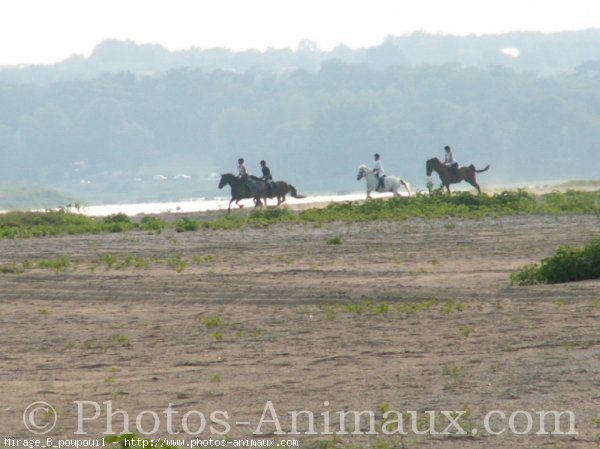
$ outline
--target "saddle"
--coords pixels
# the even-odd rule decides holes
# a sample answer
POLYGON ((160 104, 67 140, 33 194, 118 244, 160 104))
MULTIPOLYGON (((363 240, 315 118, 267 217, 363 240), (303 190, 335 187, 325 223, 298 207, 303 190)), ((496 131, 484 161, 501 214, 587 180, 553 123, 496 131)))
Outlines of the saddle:
POLYGON ((250 177, 249 178, 246 182, 246 186, 248 190, 248 191, 251 195, 255 195, 256 193, 257 187, 257 183, 258 179, 250 177))
POLYGON ((458 181, 456 182, 460 182, 460 168, 458 164, 459 163, 455 163, 450 166, 450 172, 453 177, 458 181))

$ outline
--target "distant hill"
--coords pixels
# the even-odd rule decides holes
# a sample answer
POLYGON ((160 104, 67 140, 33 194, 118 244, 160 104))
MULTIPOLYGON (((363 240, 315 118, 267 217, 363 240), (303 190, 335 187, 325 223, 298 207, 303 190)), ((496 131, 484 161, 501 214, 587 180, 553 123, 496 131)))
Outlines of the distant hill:
POLYGON ((352 64, 364 64, 370 68, 381 69, 398 66, 411 67, 456 63, 466 67, 486 68, 492 66, 503 66, 511 69, 532 71, 546 75, 569 72, 573 72, 582 62, 600 60, 600 29, 556 33, 516 32, 496 35, 468 36, 434 35, 418 32, 402 36, 389 36, 381 45, 354 50, 342 44, 331 51, 322 51, 310 40, 301 41, 296 49, 269 49, 263 52, 252 50, 236 52, 224 48, 196 49, 170 51, 160 45, 150 44, 139 45, 131 41, 107 40, 97 45, 90 56, 75 55, 57 64, 41 66, 0 67, 0 80, 18 83, 43 83, 94 77, 104 73, 129 72, 138 75, 157 75, 173 69, 185 67, 240 72, 253 71, 258 72, 281 73, 299 69, 315 72, 324 61, 333 59, 352 64))
POLYGON ((55 190, 46 188, 27 185, 11 184, 0 184, 0 211, 19 209, 42 209, 63 207, 72 202, 55 190))

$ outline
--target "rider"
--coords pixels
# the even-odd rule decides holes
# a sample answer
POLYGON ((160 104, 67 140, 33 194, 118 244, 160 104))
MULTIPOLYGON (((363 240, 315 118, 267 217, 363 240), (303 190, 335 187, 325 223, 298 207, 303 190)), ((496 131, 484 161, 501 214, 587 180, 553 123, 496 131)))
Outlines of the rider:
POLYGON ((238 178, 245 180, 248 178, 248 173, 244 164, 244 159, 239 157, 238 162, 238 178))
POLYGON ((378 179, 378 185, 376 189, 377 190, 384 187, 384 179, 386 175, 385 175, 381 159, 379 154, 375 152, 374 157, 375 161, 375 165, 373 170, 378 179))
POLYGON ((444 164, 450 167, 454 174, 458 174, 459 166, 459 165, 454 156, 451 148, 448 144, 444 147, 445 153, 445 157, 444 164))
POLYGON ((262 160, 261 159, 260 164, 262 172, 262 176, 261 178, 265 183, 267 186, 267 194, 270 198, 272 196, 273 188, 273 180, 270 169, 269 168, 266 164, 266 161, 262 160))
POLYGON ((252 190, 250 187, 248 180, 248 173, 246 168, 244 164, 244 159, 239 157, 238 162, 238 178, 242 180, 246 189, 251 192, 252 190))

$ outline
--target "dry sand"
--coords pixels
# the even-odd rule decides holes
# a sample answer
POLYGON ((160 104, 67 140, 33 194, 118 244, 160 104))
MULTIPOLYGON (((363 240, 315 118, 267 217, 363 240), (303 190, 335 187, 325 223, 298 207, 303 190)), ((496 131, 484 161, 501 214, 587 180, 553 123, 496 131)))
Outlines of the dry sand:
MULTIPOLYGON (((139 416, 144 431, 153 428, 155 412, 161 421, 157 435, 166 436, 166 408, 172 403, 174 428, 182 431, 182 417, 188 412, 190 430, 200 425, 198 412, 226 411, 231 429, 227 437, 252 437, 267 401, 272 401, 285 431, 290 429, 289 411, 331 412, 332 429, 339 428, 338 410, 373 410, 379 423, 385 410, 470 410, 470 417, 462 422, 482 431, 471 437, 354 435, 339 436, 340 447, 365 447, 514 448, 597 448, 600 443, 600 310, 600 281, 529 287, 510 286, 509 274, 518 268, 552 254, 559 245, 583 245, 600 233, 599 216, 518 216, 478 221, 447 220, 313 225, 286 225, 226 232, 211 231, 85 235, 0 241, 0 265, 67 256, 76 262, 65 273, 31 267, 22 274, 0 274, 0 360, 0 437, 32 437, 23 424, 23 411, 33 401, 45 401, 57 409, 57 425, 47 436, 73 439, 78 426, 76 401, 94 401, 100 405, 101 418, 83 422, 89 438, 106 432, 107 404, 128 413, 132 431, 139 416), (514 411, 573 410, 578 436, 535 435, 537 420, 530 435, 485 436, 482 419, 490 410, 502 410, 508 418, 514 411), (93 261, 105 254, 142 257, 148 267, 107 268, 93 261), (354 313, 345 306, 367 300, 389 304, 388 313, 354 313), (431 299, 429 308, 408 314, 406 304, 431 299), (189 263, 179 272, 166 260, 178 256, 189 263), (326 242, 340 235, 343 243, 335 245, 326 242)), ((329 447, 330 435, 296 436, 305 447, 329 447)), ((123 429, 121 414, 112 420, 115 434, 123 429)), ((36 423, 53 422, 54 416, 38 416, 36 423)), ((89 419, 95 412, 88 404, 83 415, 89 419)), ((268 435, 275 427, 265 424, 260 430, 268 435)), ((323 431, 323 421, 316 420, 316 432, 323 431)))

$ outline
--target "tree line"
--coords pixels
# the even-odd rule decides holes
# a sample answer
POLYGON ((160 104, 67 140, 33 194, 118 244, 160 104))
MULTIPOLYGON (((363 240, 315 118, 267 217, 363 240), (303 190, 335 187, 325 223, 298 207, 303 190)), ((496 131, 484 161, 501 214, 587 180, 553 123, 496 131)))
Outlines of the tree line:
MULTIPOLYGON (((297 69, 280 73, 258 70, 240 72, 187 67, 147 76, 126 72, 106 74, 91 78, 36 84, 0 81, 0 175, 3 181, 15 181, 75 189, 84 181, 96 186, 124 186, 118 189, 125 195, 129 184, 160 174, 170 177, 183 172, 195 179, 206 179, 213 173, 234 171, 237 157, 244 157, 251 172, 259 172, 258 160, 267 159, 276 179, 286 179, 305 192, 342 192, 361 189, 354 177, 360 163, 372 163, 373 152, 381 153, 387 173, 402 176, 417 186, 425 183, 424 161, 431 156, 443 157, 443 145, 451 144, 461 164, 493 165, 481 183, 517 182, 530 180, 598 178, 598 172, 594 165, 600 134, 600 74, 592 60, 570 73, 547 75, 500 66, 466 67, 457 63, 379 68, 332 59, 323 61, 316 71, 297 69)), ((220 194, 211 183, 193 191, 207 195, 220 194)))

